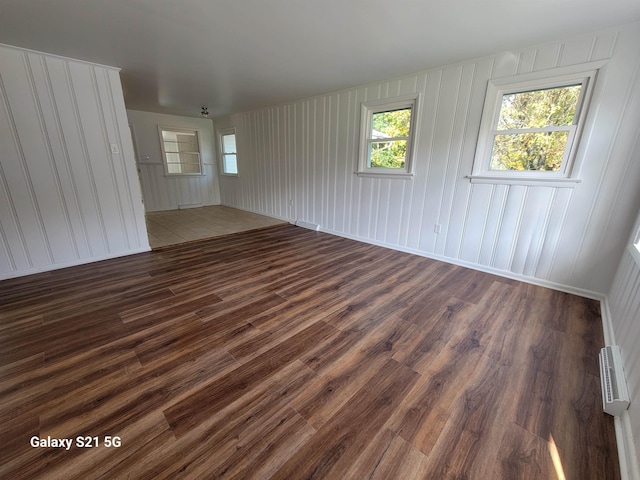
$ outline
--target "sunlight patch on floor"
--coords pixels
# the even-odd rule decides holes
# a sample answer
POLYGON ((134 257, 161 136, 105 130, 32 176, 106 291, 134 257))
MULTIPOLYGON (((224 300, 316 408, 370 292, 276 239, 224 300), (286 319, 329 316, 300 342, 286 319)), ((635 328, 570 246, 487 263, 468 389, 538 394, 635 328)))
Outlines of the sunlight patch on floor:
POLYGON ((549 440, 549 449, 550 453, 556 472, 558 480, 566 480, 560 457, 560 455, 553 437, 554 436, 550 435, 549 440))

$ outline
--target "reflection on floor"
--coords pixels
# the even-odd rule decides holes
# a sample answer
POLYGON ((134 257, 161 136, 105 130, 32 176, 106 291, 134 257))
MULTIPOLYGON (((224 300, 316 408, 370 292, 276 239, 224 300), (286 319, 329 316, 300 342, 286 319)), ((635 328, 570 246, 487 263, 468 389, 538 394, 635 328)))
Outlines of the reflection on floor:
POLYGON ((286 223, 282 220, 224 206, 217 205, 189 209, 153 212, 146 213, 146 224, 151 248, 155 248, 207 238, 214 237, 286 223))

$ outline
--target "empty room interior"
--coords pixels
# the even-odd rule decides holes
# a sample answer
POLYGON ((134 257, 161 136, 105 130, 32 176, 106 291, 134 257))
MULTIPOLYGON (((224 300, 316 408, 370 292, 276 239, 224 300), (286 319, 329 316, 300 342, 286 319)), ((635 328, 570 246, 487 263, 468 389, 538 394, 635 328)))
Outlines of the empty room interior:
POLYGON ((0 479, 513 479, 640 480, 640 5, 637 0, 500 1, 357 0, 301 1, 113 0, 101 2, 0 1, 0 479))

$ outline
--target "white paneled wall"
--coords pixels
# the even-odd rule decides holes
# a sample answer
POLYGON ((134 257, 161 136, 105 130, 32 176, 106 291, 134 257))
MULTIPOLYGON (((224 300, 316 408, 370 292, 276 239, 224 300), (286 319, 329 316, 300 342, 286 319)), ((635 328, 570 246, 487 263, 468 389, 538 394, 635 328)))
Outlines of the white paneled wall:
MULTIPOLYGON (((608 297, 608 302, 614 338, 609 340, 621 346, 626 377, 631 398, 631 402, 628 412, 624 414, 621 420, 623 428, 622 430, 625 440, 627 463, 631 471, 635 470, 635 477, 631 474, 630 478, 639 478, 637 460, 640 456, 640 306, 640 266, 634 259, 629 251, 625 250, 610 293, 608 297)), ((619 450, 623 450, 619 444, 619 450)))
POLYGON ((133 128, 138 155, 138 164, 146 212, 220 204, 220 193, 218 181, 218 172, 215 160, 215 144, 212 120, 205 119, 127 110, 129 121, 133 128), (166 176, 164 170, 158 126, 176 127, 197 130, 199 137, 204 176, 174 177, 166 176))
POLYGON ((143 251, 149 249, 144 217, 118 70, 111 68, 0 45, 0 278, 6 278, 143 251))
POLYGON ((633 217, 640 201, 636 193, 640 179, 640 165, 628 157, 640 118, 632 95, 640 56, 640 24, 632 25, 458 64, 247 113, 237 114, 216 122, 216 127, 237 127, 239 177, 220 177, 221 203, 277 217, 316 223, 325 231, 482 268, 590 295, 601 295, 608 291, 633 217), (473 184, 466 178, 471 172, 488 79, 601 60, 607 61, 597 81, 589 117, 575 164, 582 182, 574 188, 473 184), (411 180, 356 177, 360 103, 366 100, 380 99, 417 92, 421 94, 415 175, 411 180), (436 225, 442 226, 439 235, 434 230, 436 225))

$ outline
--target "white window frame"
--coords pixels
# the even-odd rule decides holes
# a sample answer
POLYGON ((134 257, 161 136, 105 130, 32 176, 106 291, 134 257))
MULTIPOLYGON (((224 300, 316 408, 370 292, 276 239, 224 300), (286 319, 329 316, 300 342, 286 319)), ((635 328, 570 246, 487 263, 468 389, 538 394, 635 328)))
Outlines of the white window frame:
POLYGON ((412 94, 382 100, 366 101, 361 104, 361 123, 359 154, 356 174, 359 176, 397 178, 411 178, 413 174, 416 139, 418 128, 419 94, 412 94), (411 108, 411 114, 409 134, 406 138, 407 142, 405 165, 402 169, 375 167, 369 167, 369 145, 372 140, 371 136, 373 115, 376 113, 411 108))
MULTIPOLYGON (((545 71, 507 77, 489 81, 487 89, 472 172, 468 178, 474 183, 513 184, 523 185, 560 186, 572 187, 581 181, 576 175, 575 162, 581 135, 587 119, 588 109, 597 75, 604 62, 592 62, 575 66, 550 69, 545 71), (576 109, 573 125, 556 129, 569 131, 564 157, 559 171, 502 171, 490 170, 490 165, 495 133, 505 134, 504 130, 497 130, 498 121, 504 95, 522 92, 554 88, 582 84, 581 92, 576 109)), ((555 127, 549 127, 540 131, 551 130, 555 127)))
POLYGON ((637 265, 640 266, 640 216, 634 228, 634 234, 628 247, 631 254, 637 265))
MULTIPOLYGON (((175 177, 182 176, 203 176, 204 172, 200 147, 199 132, 194 129, 188 129, 180 127, 164 126, 158 125, 159 138, 161 147, 162 157, 165 172, 165 176, 175 177), (187 153, 198 156, 199 172, 188 172, 184 173, 180 172, 169 172, 169 163, 167 160, 167 153, 165 149, 165 141, 163 135, 163 131, 191 134, 195 135, 196 142, 198 149, 196 152, 182 152, 187 153)), ((168 153, 174 153, 173 151, 168 153)))
POLYGON ((220 174, 227 176, 238 176, 239 174, 238 154, 237 149, 237 135, 235 127, 229 127, 217 131, 218 149, 219 156, 220 160, 220 174), (223 137, 232 134, 235 136, 236 144, 236 152, 224 152, 224 146, 223 137), (226 155, 236 155, 236 172, 227 172, 225 166, 226 165, 225 160, 226 155))

